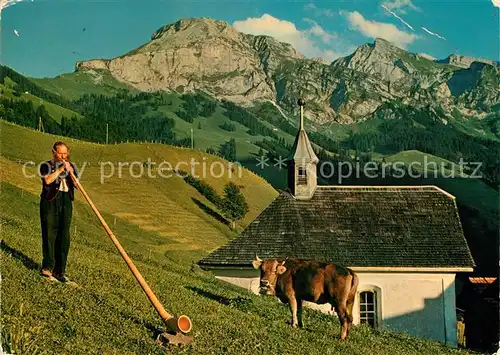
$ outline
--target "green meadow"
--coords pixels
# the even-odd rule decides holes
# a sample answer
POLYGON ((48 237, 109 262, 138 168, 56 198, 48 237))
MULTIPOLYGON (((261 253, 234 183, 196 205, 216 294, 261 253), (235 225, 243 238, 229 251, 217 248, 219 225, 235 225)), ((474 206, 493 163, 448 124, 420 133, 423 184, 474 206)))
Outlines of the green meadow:
POLYGON ((219 179, 208 176, 205 180, 220 194, 225 183, 233 181, 240 185, 250 207, 249 214, 238 223, 235 231, 206 211, 217 212, 214 206, 176 174, 168 178, 134 178, 124 171, 121 178, 115 174, 101 182, 101 162, 122 162, 167 161, 174 164, 194 158, 201 161, 227 163, 220 158, 196 151, 157 144, 120 144, 108 146, 65 139, 71 150, 71 158, 81 170, 81 183, 121 243, 168 312, 177 315, 185 314, 192 319, 192 345, 180 348, 158 345, 156 336, 166 328, 87 204, 78 192, 74 205, 71 247, 67 273, 80 287, 74 288, 42 279, 38 274, 41 260, 41 242, 38 212, 40 181, 36 174, 36 164, 50 158, 50 148, 54 141, 65 138, 48 135, 2 122, 1 197, 2 208, 0 214, 2 237, 0 254, 2 282, 1 323, 2 348, 5 352, 19 354, 289 354, 463 354, 468 352, 448 348, 440 343, 421 340, 404 334, 372 329, 367 326, 355 326, 348 341, 338 341, 340 327, 336 318, 308 309, 304 311, 305 329, 292 329, 288 307, 271 298, 259 296, 218 280, 211 273, 200 270, 195 264, 199 258, 230 240, 265 208, 279 194, 266 181, 244 168, 241 177, 229 176, 230 169, 219 179))

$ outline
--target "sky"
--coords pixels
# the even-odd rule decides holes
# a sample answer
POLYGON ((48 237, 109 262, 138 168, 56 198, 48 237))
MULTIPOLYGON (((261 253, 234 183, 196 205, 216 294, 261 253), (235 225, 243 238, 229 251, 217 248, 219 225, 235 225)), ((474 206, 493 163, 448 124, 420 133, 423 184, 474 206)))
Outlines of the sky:
POLYGON ((0 0, 0 62, 29 77, 54 77, 60 74, 73 72, 77 61, 101 58, 114 58, 138 47, 149 41, 153 32, 162 26, 184 18, 207 17, 226 21, 238 30, 245 33, 270 35, 284 42, 291 43, 296 49, 307 57, 320 57, 329 61, 352 53, 356 48, 365 43, 372 43, 376 37, 383 38, 408 51, 442 59, 453 53, 481 58, 499 60, 500 0, 337 0, 333 1, 297 0, 264 0, 258 1, 240 0, 11 0, 0 0))

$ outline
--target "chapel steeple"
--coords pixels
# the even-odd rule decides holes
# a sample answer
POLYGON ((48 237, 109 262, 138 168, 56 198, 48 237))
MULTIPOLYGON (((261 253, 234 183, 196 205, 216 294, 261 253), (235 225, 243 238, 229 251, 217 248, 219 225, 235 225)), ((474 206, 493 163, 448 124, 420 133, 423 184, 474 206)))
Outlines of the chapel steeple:
POLYGON ((303 109, 305 105, 305 101, 301 96, 297 102, 300 108, 300 116, 299 129, 290 155, 288 158, 288 186, 292 193, 296 199, 310 199, 313 195, 317 186, 317 164, 319 160, 315 153, 304 128, 304 124, 303 109))

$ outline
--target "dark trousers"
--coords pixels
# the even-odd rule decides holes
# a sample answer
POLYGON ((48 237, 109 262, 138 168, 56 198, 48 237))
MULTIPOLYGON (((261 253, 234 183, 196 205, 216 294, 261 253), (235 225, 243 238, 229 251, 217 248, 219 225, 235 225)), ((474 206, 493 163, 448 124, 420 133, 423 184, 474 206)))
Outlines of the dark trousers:
POLYGON ((72 214, 72 203, 67 192, 59 192, 52 201, 48 201, 42 198, 40 201, 40 214, 42 237, 42 247, 43 255, 42 268, 52 270, 54 274, 64 274, 70 245, 70 229, 72 214))

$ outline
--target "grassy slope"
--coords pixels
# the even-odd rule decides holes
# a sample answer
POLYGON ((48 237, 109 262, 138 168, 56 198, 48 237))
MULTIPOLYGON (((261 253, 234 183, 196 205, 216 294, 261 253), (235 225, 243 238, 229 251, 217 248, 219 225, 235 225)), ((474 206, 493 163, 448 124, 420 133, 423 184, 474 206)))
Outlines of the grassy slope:
MULTIPOLYGON (((78 118, 82 118, 81 115, 73 111, 52 103, 38 97, 29 93, 21 93, 21 96, 18 97, 13 94, 13 90, 6 86, 0 84, 0 88, 2 91, 1 97, 4 97, 9 99, 18 100, 31 101, 35 109, 39 107, 40 105, 44 105, 48 113, 58 122, 60 122, 62 116, 66 116, 68 118, 74 116, 78 118)), ((8 78, 5 79, 8 81, 8 78)))
MULTIPOLYGON (((190 131, 192 127, 196 147, 204 150, 210 147, 217 149, 220 143, 235 137, 237 144, 237 151, 238 159, 247 159, 259 151, 259 147, 252 143, 261 140, 266 137, 260 135, 254 136, 247 134, 248 128, 241 124, 230 120, 224 115, 224 110, 219 104, 215 113, 209 118, 199 116, 191 123, 184 121, 174 113, 180 109, 182 102, 181 95, 177 93, 164 93, 165 99, 173 104, 158 107, 158 111, 174 119, 176 123, 174 131, 178 134, 179 138, 190 137, 190 131), (230 123, 236 125, 236 131, 228 132, 218 127, 224 123, 230 123), (202 129, 198 130, 198 123, 201 123, 202 129)), ((112 95, 119 89, 129 88, 133 93, 135 90, 118 81, 105 71, 99 70, 94 73, 87 71, 83 71, 60 75, 56 78, 30 79, 45 89, 61 95, 69 99, 76 99, 84 93, 91 93, 107 95, 112 95), (96 79, 99 75, 104 79, 96 85, 96 79)), ((280 137, 284 138, 288 144, 293 144, 295 137, 278 129, 275 133, 280 137)), ((275 127, 262 119, 263 124, 272 129, 275 127)), ((148 113, 154 115, 154 110, 148 113)))
MULTIPOLYGON (((199 116, 191 123, 184 121, 174 113, 180 109, 182 102, 179 93, 163 93, 166 99, 171 105, 160 106, 157 111, 175 120, 175 127, 174 132, 181 138, 190 137, 192 128, 196 148, 204 150, 208 148, 213 148, 217 150, 221 143, 235 137, 237 144, 237 159, 246 161, 259 151, 259 147, 253 143, 262 140, 263 136, 254 136, 247 134, 248 128, 241 124, 230 120, 223 114, 224 110, 219 104, 215 113, 209 118, 199 116), (230 123, 236 125, 236 131, 228 132, 218 127, 224 123, 230 123), (202 129, 197 129, 200 122, 202 129)), ((110 95, 114 94, 118 89, 127 88, 124 84, 119 82, 104 71, 96 71, 96 75, 85 71, 67 74, 64 74, 55 78, 47 78, 41 79, 31 78, 31 80, 45 89, 61 95, 69 99, 75 99, 84 93, 110 95), (103 78, 101 83, 95 84, 96 79, 100 74, 103 78)), ((284 137, 288 144, 292 144, 295 137, 278 130, 277 133, 280 137, 284 137)), ((268 127, 273 128, 271 124, 264 122, 268 127)), ((155 111, 150 111, 148 115, 154 115, 155 111)))
MULTIPOLYGON (((158 164, 167 160, 173 167, 180 162, 199 162, 194 173, 203 176, 203 162, 207 167, 207 182, 221 194, 224 185, 230 181, 227 169, 225 175, 218 179, 210 176, 209 169, 211 163, 217 161, 227 167, 227 162, 219 158, 194 150, 177 148, 158 144, 123 144, 107 146, 77 141, 44 134, 3 122, 1 124, 4 163, 10 169, 3 169, 4 180, 9 181, 33 193, 39 193, 38 179, 16 180, 14 174, 20 174, 22 166, 11 161, 33 161, 37 164, 49 158, 50 148, 54 141, 61 139, 69 143, 72 159, 80 170, 82 184, 88 188, 95 203, 105 211, 148 230, 153 230, 165 237, 163 248, 173 250, 210 251, 235 234, 227 227, 209 216, 198 207, 193 199, 197 199, 208 206, 213 207, 203 196, 177 176, 162 178, 154 168, 150 174, 157 178, 148 178, 146 170, 141 179, 133 178, 130 173, 130 166, 124 166, 121 179, 118 175, 118 163, 145 162, 149 159, 158 164), (101 168, 105 175, 110 173, 113 165, 116 172, 113 177, 100 182, 101 168), (205 237, 202 242, 196 242, 201 234, 205 237), (100 165, 99 162, 108 162, 113 164, 100 165), (23 147, 23 149, 9 149, 9 147, 23 147)), ((240 185, 250 207, 250 211, 245 218, 236 224, 240 230, 255 217, 278 193, 263 180, 245 169, 241 169, 241 179, 236 169, 231 180, 240 185)), ((179 169, 190 172, 191 168, 184 163, 179 169)), ((131 173, 137 174, 141 171, 137 165, 131 173)), ((36 168, 32 167, 26 171, 34 173, 36 168)))
MULTIPOLYGON (((418 170, 422 170, 426 163, 426 161, 430 169, 435 169, 435 164, 439 170, 442 166, 446 174, 451 174, 452 172, 456 174, 460 174, 460 169, 458 164, 455 164, 450 161, 440 157, 429 154, 423 153, 419 151, 415 150, 410 150, 408 151, 403 151, 393 155, 386 157, 386 161, 393 163, 397 161, 403 162, 407 164, 415 163, 419 162, 419 166, 415 164, 415 168, 418 170)), ((463 174, 466 174, 465 170, 463 174)))
POLYGON ((120 89, 127 89, 134 91, 130 86, 120 82, 110 75, 107 71, 101 70, 94 70, 90 71, 79 71, 60 75, 54 78, 30 78, 34 83, 47 90, 60 94, 60 95, 69 99, 76 99, 85 93, 90 94, 97 94, 110 95, 116 92, 120 89))
MULTIPOLYGON (((176 232, 177 242, 190 248, 196 243, 204 250, 227 240, 223 228, 199 214, 191 203, 190 197, 202 198, 178 179, 132 181, 127 179, 112 180, 101 186, 96 180, 94 162, 103 161, 110 156, 118 160, 142 159, 154 153, 171 161, 182 158, 190 151, 152 145, 119 145, 104 152, 103 146, 70 141, 74 161, 90 160, 92 164, 82 173, 82 183, 118 238, 165 307, 171 313, 188 315, 193 321, 194 344, 184 349, 170 349, 172 353, 221 354, 285 353, 290 354, 330 354, 337 353, 362 354, 419 354, 462 353, 439 344, 385 331, 374 331, 365 326, 355 327, 348 342, 338 343, 339 325, 332 317, 305 309, 306 330, 297 330, 289 327, 289 310, 271 298, 255 296, 241 289, 217 280, 209 273, 190 268, 192 260, 176 250, 176 256, 165 252, 164 246, 171 243, 172 236, 161 232, 176 232)), ((37 271, 41 257, 38 214, 39 179, 22 179, 22 166, 16 159, 40 161, 46 158, 43 147, 48 146, 57 138, 7 124, 1 123, 3 148, 1 198, 3 207, 0 213, 3 236, 0 255, 3 293, 10 296, 3 298, 1 307, 2 343, 6 352, 25 353, 163 353, 155 341, 155 332, 162 327, 160 319, 98 223, 88 206, 79 197, 75 203, 71 252, 69 257, 68 274, 83 287, 72 289, 40 279, 37 271)), ((260 179, 248 174, 243 182, 244 192, 252 205, 252 219, 276 193, 260 179)), ((211 179, 212 184, 220 188, 221 184, 211 179)))
MULTIPOLYGON (((210 147, 217 150, 221 143, 227 141, 231 138, 235 138, 236 144, 237 160, 247 159, 252 153, 257 154, 260 148, 253 143, 257 141, 261 141, 264 137, 260 135, 254 136, 247 134, 248 128, 240 123, 229 120, 223 113, 224 109, 218 105, 215 113, 210 118, 199 116, 191 123, 185 121, 178 117, 174 112, 179 111, 182 101, 178 94, 168 94, 164 94, 168 101, 173 103, 169 106, 159 106, 158 111, 175 120, 175 127, 174 131, 179 138, 190 137, 192 127, 194 136, 195 148, 205 150, 210 147), (228 132, 219 127, 224 123, 229 123, 236 126, 236 131, 228 132), (198 129, 198 124, 201 124, 201 129, 198 129)), ((287 135, 290 142, 293 138, 287 135)))
POLYGON ((449 123, 453 125, 456 129, 466 134, 477 137, 485 139, 494 140, 499 141, 498 131, 496 134, 492 129, 492 127, 488 125, 488 121, 498 121, 498 109, 493 108, 491 113, 484 118, 470 117, 463 117, 461 113, 457 110, 454 111, 452 115, 448 119, 449 123))
MULTIPOLYGON (((439 174, 435 175, 433 170, 428 171, 429 178, 437 176, 434 180, 436 184, 450 193, 456 196, 458 200, 467 205, 474 207, 481 211, 498 213, 498 201, 499 195, 497 191, 478 179, 467 177, 461 178, 459 164, 453 164, 455 178, 450 178, 444 177, 439 174)), ((451 162, 445 159, 418 151, 413 150, 411 151, 404 151, 388 157, 386 157, 386 161, 393 163, 397 161, 403 162, 409 164, 413 162, 419 162, 421 167, 425 166, 425 161, 427 161, 431 170, 433 167, 432 162, 436 163, 439 169, 441 166, 450 167, 451 162)), ((444 169, 445 176, 452 176, 452 171, 448 169, 444 169)), ((414 165, 417 170, 420 170, 417 165, 414 165)), ((466 170, 465 175, 468 175, 466 170)))

